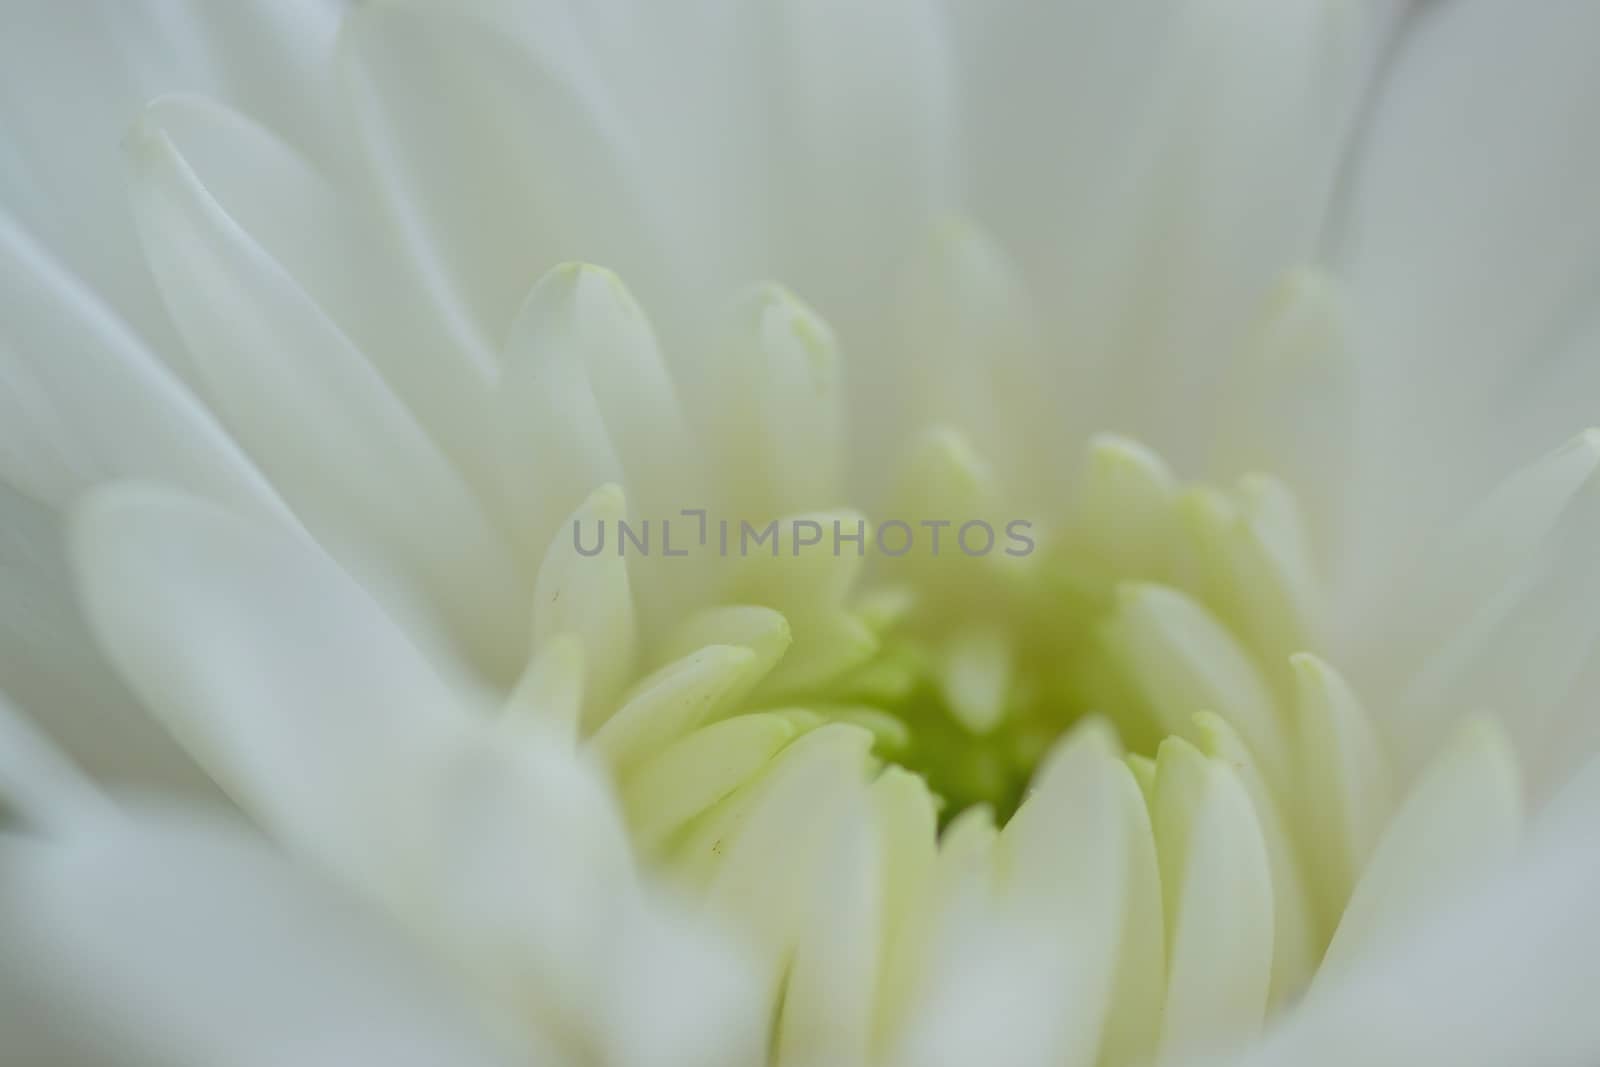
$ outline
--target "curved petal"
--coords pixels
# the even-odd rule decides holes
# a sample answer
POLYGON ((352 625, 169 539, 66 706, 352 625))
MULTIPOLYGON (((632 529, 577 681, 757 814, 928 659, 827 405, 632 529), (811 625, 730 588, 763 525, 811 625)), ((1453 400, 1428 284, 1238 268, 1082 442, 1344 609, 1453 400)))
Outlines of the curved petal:
MULTIPOLYGON (((648 164, 638 156, 636 135, 569 32, 532 33, 523 19, 495 18, 465 10, 374 4, 355 9, 341 33, 341 73, 369 170, 386 210, 412 257, 433 266, 428 285, 453 316, 478 334, 481 348, 495 351, 528 287, 544 271, 563 261, 601 261, 634 279, 662 262, 645 205, 648 164)), ((559 20, 560 5, 539 5, 518 13, 536 21, 539 10, 559 20)))
POLYGON ((110 810, 104 796, 58 749, 36 731, 0 692, 0 829, 15 823, 29 829, 57 830, 86 814, 104 814, 110 810))
POLYGON ((1475 488, 1462 477, 1489 464, 1499 468, 1551 443, 1549 424, 1534 425, 1535 437, 1518 439, 1507 431, 1530 423, 1505 417, 1508 398, 1592 306, 1600 267, 1600 215, 1593 210, 1593 190, 1600 181, 1600 73, 1588 44, 1600 36, 1600 10, 1584 0, 1556 0, 1533 11, 1491 0, 1421 5, 1410 32, 1402 37, 1353 173, 1338 246, 1337 268, 1350 279, 1353 323, 1364 360, 1361 498, 1352 503, 1391 542, 1394 521, 1421 522, 1475 488))
MULTIPOLYGON (((1090 182, 1070 227, 1052 226, 1031 239, 1049 241, 1048 294, 1074 368, 1090 367, 1104 380, 1083 409, 1173 455, 1209 427, 1224 360, 1239 343, 1270 288, 1284 272, 1313 258, 1348 133, 1384 29, 1372 5, 1320 1, 1290 4, 1201 0, 1169 5, 1094 5, 1104 13, 1087 17, 1079 5, 1038 5, 1062 20, 1058 34, 1070 33, 1075 19, 1089 20, 1091 40, 1110 24, 1112 47, 1136 54, 1132 69, 1156 72, 1131 85, 1128 109, 1099 107, 1118 116, 1106 158, 1076 163, 1083 151, 1071 140, 1071 158, 1090 182)), ((1092 87, 1083 96, 1086 109, 1123 90, 1125 59, 1115 89, 1092 87)), ((1085 375, 1059 376, 1056 392, 1067 401, 1085 375)), ((1109 73, 1110 53, 1088 59, 1082 69, 1109 73)), ((1024 204, 1052 203, 1060 196, 1052 191, 1024 204)))
POLYGON ((152 102, 141 115, 139 136, 165 134, 217 205, 274 260, 358 348, 428 431, 476 483, 487 483, 489 438, 481 416, 494 364, 493 353, 472 350, 469 338, 458 337, 419 285, 415 264, 400 253, 363 191, 335 184, 336 171, 319 165, 276 132, 214 100, 197 96, 167 95, 152 102))
POLYGON ((404 789, 404 776, 424 754, 444 748, 472 705, 434 674, 407 639, 356 584, 315 547, 170 490, 118 484, 91 492, 74 517, 71 552, 89 623, 111 662, 154 714, 229 794, 275 833, 342 871, 369 869, 390 841, 372 830, 382 804, 404 789))
POLYGON ((533 732, 495 729, 482 702, 442 681, 360 587, 313 547, 189 498, 139 486, 115 486, 91 495, 76 518, 75 554, 90 617, 110 656, 135 689, 218 781, 273 835, 364 892, 507 1003, 528 1005, 558 1044, 588 1042, 602 1028, 617 928, 640 905, 627 841, 608 789, 595 769, 563 744, 533 732))
POLYGON ((1363 964, 1289 1013, 1275 1032, 1248 1053, 1226 1061, 1232 1067, 1342 1067, 1354 1063, 1379 1067, 1401 1067, 1421 1063, 1448 1063, 1455 1067, 1500 1067, 1512 1063, 1584 1064, 1600 1060, 1600 1022, 1587 991, 1600 987, 1600 917, 1593 905, 1600 892, 1600 761, 1590 760, 1579 779, 1533 828, 1529 848, 1518 862, 1453 904, 1428 911, 1408 935, 1383 942, 1363 964))
POLYGON ((1140 949, 1161 949, 1139 925, 1160 921, 1148 828, 1130 817, 1130 805, 1143 806, 1128 784, 1113 735, 1102 723, 1091 721, 1062 740, 1041 769, 1033 791, 990 851, 975 857, 963 851, 993 835, 984 815, 960 820, 947 831, 937 863, 957 868, 928 872, 933 881, 952 876, 975 884, 933 887, 923 973, 910 1001, 905 1027, 888 1062, 916 1067, 984 1062, 1011 1067, 1095 1064, 1109 1039, 1108 1054, 1129 1054, 1125 1022, 1113 1008, 1114 992, 1148 1004, 1150 990, 1138 988, 1155 975, 1133 973, 1150 962, 1140 949))
POLYGON ((0 42, 0 126, 7 134, 0 146, 0 205, 164 358, 181 368, 187 365, 143 263, 117 170, 119 141, 146 101, 163 93, 186 91, 214 96, 257 115, 321 160, 336 160, 342 149, 329 121, 330 62, 340 5, 319 0, 250 0, 220 5, 201 0, 91 0, 72 4, 31 3, 9 12, 0 42))
POLYGON ((1510 476, 1455 528, 1442 536, 1400 587, 1397 604, 1369 656, 1374 680, 1405 695, 1395 713, 1384 721, 1399 758, 1412 768, 1441 742, 1463 714, 1485 709, 1500 714, 1527 768, 1536 796, 1593 751, 1592 700, 1597 691, 1593 652, 1600 644, 1600 617, 1592 608, 1600 594, 1600 565, 1592 549, 1600 535, 1600 432, 1590 431, 1510 476))
POLYGON ((1275 905, 1270 861, 1249 795, 1233 769, 1176 737, 1165 740, 1158 751, 1152 818, 1161 867, 1168 940, 1168 991, 1161 1024, 1163 1054, 1170 1056, 1214 1049, 1258 1031, 1265 1015, 1272 973, 1275 905))
POLYGON ((260 1067, 288 1062, 326 1067, 356 1063, 506 1067, 527 1060, 494 1039, 492 1029, 443 972, 390 926, 361 913, 337 890, 291 867, 242 828, 165 813, 148 813, 44 842, 0 834, 0 1023, 6 1034, 6 1056, 23 1062, 192 1067, 260 1067))
POLYGON ((1369 954, 1427 911, 1450 899, 1451 892, 1462 893, 1511 858, 1523 831, 1523 806, 1519 770, 1505 736, 1486 721, 1466 728, 1456 742, 1434 761, 1398 810, 1376 846, 1349 901, 1316 978, 1319 989, 1334 980, 1362 954, 1369 954))
POLYGON ((88 486, 115 478, 146 477, 159 479, 255 513, 292 519, 265 479, 189 389, 131 332, 120 317, 0 209, 0 480, 59 508, 88 486))
POLYGON ((67 556, 67 533, 58 513, 0 483, 0 678, 8 697, 90 777, 105 784, 174 790, 214 798, 217 793, 204 774, 138 702, 106 662, 87 623, 78 600, 67 556))
POLYGON ((213 401, 302 521, 346 565, 422 626, 436 612, 464 655, 491 678, 504 682, 514 678, 526 653, 525 575, 462 476, 348 338, 273 257, 223 210, 165 132, 146 123, 129 140, 135 212, 152 268, 213 401))

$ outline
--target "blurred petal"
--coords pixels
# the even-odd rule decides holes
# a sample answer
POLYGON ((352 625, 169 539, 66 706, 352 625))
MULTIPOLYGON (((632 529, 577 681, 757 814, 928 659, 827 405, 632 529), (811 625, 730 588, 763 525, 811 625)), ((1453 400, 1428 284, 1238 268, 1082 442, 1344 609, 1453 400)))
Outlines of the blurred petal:
POLYGON ((1308 832, 1304 850, 1324 929, 1333 929, 1392 812, 1394 786, 1390 765, 1370 718, 1347 682, 1324 662, 1304 652, 1292 658, 1295 680, 1295 730, 1304 780, 1299 789, 1298 817, 1308 832))
POLYGON ((1600 647, 1600 562, 1593 551, 1600 533, 1600 432, 1589 431, 1509 477, 1458 525, 1433 544, 1401 586, 1396 608, 1369 651, 1368 671, 1378 683, 1404 691, 1395 713, 1381 721, 1407 770, 1436 748, 1464 714, 1487 709, 1501 715, 1537 796, 1592 752, 1596 739, 1583 725, 1593 714, 1594 650, 1600 647))
POLYGON ((0 210, 0 440, 0 478, 42 501, 61 507, 85 487, 117 477, 155 477, 257 513, 287 517, 287 511, 262 476, 201 403, 103 301, 0 210))
MULTIPOLYGON (((1314 256, 1344 146, 1385 28, 1375 5, 1323 1, 1283 4, 1268 0, 1203 0, 1169 6, 1141 44, 1151 51, 1139 67, 1156 70, 1154 88, 1134 94, 1134 112, 1119 112, 1122 131, 1133 147, 1114 146, 1118 158, 1081 203, 1079 226, 1056 237, 1053 293, 1065 295, 1055 306, 1077 367, 1091 366, 1105 378, 1098 405, 1083 409, 1105 421, 1105 403, 1114 404, 1110 421, 1169 453, 1179 453, 1213 411, 1225 358, 1243 341, 1251 319, 1279 277, 1314 256)), ((1063 397, 1085 375, 1060 379, 1063 397)), ((1145 4, 1133 18, 1155 22, 1145 4)), ((1087 104, 1108 90, 1090 91, 1087 104)))
POLYGON ((102 641, 133 687, 231 795, 279 840, 356 886, 509 1002, 533 1004, 554 1041, 573 1042, 592 1025, 610 976, 606 951, 634 898, 633 861, 608 789, 590 766, 553 739, 495 730, 480 700, 445 684, 363 591, 317 550, 191 499, 137 486, 117 486, 93 494, 78 515, 73 541, 89 614, 102 641))
POLYGON ((0 692, 0 831, 18 825, 31 830, 59 830, 86 815, 106 814, 110 809, 101 792, 58 750, 29 724, 0 692))
POLYGON ((108 657, 151 711, 234 799, 272 831, 339 869, 368 866, 391 840, 372 831, 385 820, 380 808, 405 787, 405 777, 427 753, 441 749, 469 706, 436 676, 397 628, 353 581, 314 547, 169 490, 121 485, 97 490, 79 507, 73 529, 73 555, 88 618, 108 657))
POLYGON ((1516 760, 1504 735, 1488 722, 1478 722, 1463 731, 1453 745, 1435 759, 1394 815, 1359 879, 1317 975, 1319 986, 1333 981, 1360 955, 1373 952, 1428 912, 1468 889, 1510 859, 1523 831, 1523 799, 1516 760))
POLYGON ((154 787, 214 798, 215 790, 194 762, 145 711, 108 664, 84 618, 68 562, 65 525, 58 513, 0 483, 0 679, 7 696, 90 777, 107 784, 154 787))
POLYGON ((527 623, 514 558, 460 474, 343 332, 310 299, 294 277, 226 213, 162 130, 147 123, 135 131, 128 145, 135 211, 153 271, 215 405, 304 523, 338 558, 425 627, 429 609, 443 615, 474 665, 496 680, 509 681, 523 661, 527 623))
POLYGON ((414 263, 399 253, 368 199, 336 186, 333 173, 284 140, 281 134, 214 100, 197 96, 162 96, 145 108, 136 137, 159 132, 170 140, 199 183, 225 213, 280 266, 366 357, 429 433, 471 479, 484 480, 489 440, 480 414, 493 368, 493 353, 472 350, 467 339, 456 337, 420 288, 414 263))
POLYGON ((537 5, 503 19, 455 8, 371 4, 354 10, 341 32, 341 72, 368 168, 384 207, 411 256, 430 266, 429 287, 452 316, 476 333, 483 348, 495 350, 528 288, 540 274, 564 260, 602 262, 633 278, 662 261, 645 203, 647 163, 638 157, 636 134, 562 22, 560 5, 537 5))
POLYGON ((587 670, 584 699, 588 726, 595 726, 613 709, 612 701, 634 671, 638 638, 633 596, 626 562, 618 552, 590 551, 585 544, 593 536, 603 543, 609 526, 613 542, 621 543, 617 526, 627 513, 623 493, 613 484, 597 488, 570 516, 571 538, 565 525, 556 531, 540 566, 534 597, 533 626, 535 641, 543 643, 568 633, 580 641, 587 670))
POLYGON ((259 1067, 287 1063, 335 1067, 355 1063, 497 1067, 526 1061, 494 1040, 478 1008, 463 1001, 461 988, 384 923, 371 919, 335 890, 295 870, 241 830, 170 816, 147 815, 45 842, 0 835, 0 1019, 7 1036, 7 1055, 22 1062, 193 1067, 259 1067))
POLYGON ((1165 586, 1127 582, 1119 589, 1115 611, 1102 626, 1101 640, 1113 662, 1137 688, 1166 734, 1182 732, 1195 712, 1214 711, 1230 721, 1249 745, 1268 781, 1277 789, 1286 783, 1289 754, 1286 733, 1266 682, 1254 661, 1216 617, 1187 595, 1165 586))
POLYGON ((1273 960, 1274 902, 1270 862, 1248 793, 1230 766, 1206 756, 1180 738, 1168 738, 1159 750, 1151 817, 1160 858, 1168 940, 1168 992, 1161 1025, 1163 1054, 1168 1056, 1217 1049, 1259 1031, 1267 1008, 1273 960))
POLYGON ((339 4, 318 0, 244 0, 220 5, 203 0, 90 0, 78 3, 26 2, 10 11, 0 43, 0 126, 7 134, 0 146, 0 202, 86 291, 90 291, 160 356, 181 368, 188 366, 146 269, 128 213, 118 166, 118 142, 148 100, 168 92, 195 92, 218 98, 256 115, 319 159, 335 160, 341 151, 330 120, 328 63, 341 11, 339 4))
MULTIPOLYGON (((1131 799, 1114 740, 1103 724, 1091 721, 1063 739, 1041 769, 1035 789, 1002 834, 995 847, 992 870, 996 887, 993 897, 979 886, 947 887, 931 929, 926 966, 892 1062, 910 1067, 942 1067, 981 1061, 1006 1067, 1093 1064, 1098 1058, 1115 992, 1133 992, 1117 972, 1129 925, 1150 921, 1151 885, 1141 883, 1145 844, 1136 839, 1137 824, 1126 817, 1131 799)), ((955 861, 958 880, 966 841, 956 845, 957 829, 951 826, 939 863, 955 861)), ((967 823, 979 828, 972 840, 983 842, 982 823, 967 823)))
MULTIPOLYGON (((1357 342, 1363 358, 1362 497, 1352 503, 1389 540, 1396 520, 1418 523, 1476 488, 1469 478, 1486 465, 1501 468, 1553 443, 1549 435, 1579 428, 1538 423, 1533 438, 1514 439, 1505 430, 1528 422, 1506 418, 1508 395, 1592 307, 1600 255, 1600 215, 1591 208, 1600 173, 1600 72, 1588 43, 1600 36, 1600 9, 1585 0, 1551 0, 1532 12, 1493 0, 1420 5, 1410 32, 1401 37, 1390 75, 1374 102, 1372 123, 1358 153, 1338 244, 1337 269, 1350 279, 1357 342)), ((1368 553, 1395 546, 1369 544, 1368 553)))
POLYGON ((1600 894, 1600 761, 1592 760, 1533 829, 1529 848, 1519 861, 1461 899, 1419 915, 1416 926, 1374 946, 1374 952, 1343 980, 1320 987, 1255 1049, 1225 1061, 1231 1067, 1404 1067, 1424 1063, 1448 1063, 1455 1067, 1502 1067, 1506 1064, 1585 1064, 1600 1061, 1600 1021, 1588 992, 1600 986, 1600 914, 1592 904, 1600 894))

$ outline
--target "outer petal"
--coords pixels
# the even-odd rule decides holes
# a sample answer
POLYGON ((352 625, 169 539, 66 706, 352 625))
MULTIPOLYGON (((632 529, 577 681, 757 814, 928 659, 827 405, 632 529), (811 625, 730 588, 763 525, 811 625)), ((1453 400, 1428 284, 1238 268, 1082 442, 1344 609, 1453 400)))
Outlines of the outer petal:
POLYGON ((345 334, 268 251, 238 225, 204 186, 166 132, 147 125, 137 130, 129 145, 135 210, 150 261, 177 324, 190 344, 198 373, 225 419, 313 534, 403 613, 428 626, 436 612, 477 668, 505 682, 515 675, 526 649, 523 574, 461 475, 345 334))
POLYGON ((1447 1063, 1455 1067, 1502 1067, 1506 1064, 1585 1064, 1600 1061, 1600 1024, 1589 992, 1600 986, 1600 916, 1592 904, 1600 893, 1600 761, 1592 760, 1534 827, 1529 846, 1521 861, 1463 899, 1425 915, 1410 935, 1387 942, 1345 981, 1320 991, 1288 1016, 1276 1032, 1247 1054, 1225 1061, 1232 1067, 1405 1067, 1421 1063, 1447 1063))
POLYGON ((96 294, 0 209, 0 479, 42 501, 61 507, 86 486, 117 477, 155 477, 256 513, 288 514, 265 480, 194 395, 96 294))
POLYGON ((0 484, 0 682, 9 697, 90 776, 105 783, 176 789, 215 795, 204 775, 139 704, 107 664, 82 615, 66 556, 66 533, 58 513, 0 484))
POLYGON ((1593 210, 1593 190, 1600 181, 1600 72, 1589 44, 1600 36, 1600 9, 1585 0, 1555 0, 1532 10, 1488 0, 1421 5, 1412 30, 1402 40, 1352 176, 1338 254, 1340 272, 1349 277, 1358 348, 1366 354, 1363 382, 1365 497, 1353 505, 1388 542, 1368 549, 1393 549, 1395 520, 1428 516, 1475 488, 1460 477, 1489 463, 1499 466, 1555 443, 1550 436, 1578 429, 1506 417, 1509 404, 1535 376, 1543 375, 1592 303, 1596 268, 1600 266, 1600 215, 1593 210), (1532 428, 1535 436, 1513 439, 1506 430, 1532 428))
MULTIPOLYGON (((1068 118, 1088 125, 1090 146, 1064 136, 1051 168, 1036 172, 1048 190, 1013 200, 1026 215, 1001 231, 1003 237, 1042 249, 1026 259, 1031 276, 1043 278, 1073 368, 1093 367, 1105 390, 1082 391, 1083 372, 1059 377, 1060 398, 1172 454, 1204 428, 1222 365, 1277 277, 1313 256, 1339 159, 1381 35, 1375 5, 1320 2, 1291 3, 1195 1, 1168 5, 1027 4, 1019 22, 1046 35, 1035 43, 1015 46, 1020 73, 1037 63, 1035 97, 1052 105, 1076 89, 1087 115, 1068 118), (1102 50, 1066 65, 1081 88, 1061 76, 1053 43, 1072 37, 1082 24, 1079 48, 1102 50), (1079 205, 1041 226, 1031 212, 1062 200, 1079 205), (1065 168, 1067 182, 1084 190, 1064 197, 1051 178, 1065 168), (1104 106, 1114 93, 1119 107, 1104 106)), ((1015 154, 1016 117, 990 116, 1008 151, 1015 154)))
POLYGON ((144 109, 135 138, 159 132, 170 140, 198 181, 229 217, 270 255, 364 355, 424 427, 471 479, 486 480, 489 437, 482 416, 494 354, 474 350, 427 296, 419 282, 416 265, 400 253, 369 198, 360 189, 336 185, 337 171, 312 159, 276 132, 210 98, 165 95, 144 109))
POLYGON ((1539 794, 1595 749, 1592 696, 1597 690, 1593 651, 1600 646, 1600 618, 1592 608, 1600 594, 1600 567, 1593 550, 1600 533, 1600 432, 1590 431, 1512 475, 1430 549, 1393 599, 1397 606, 1368 655, 1374 682, 1404 695, 1397 712, 1383 722, 1404 765, 1411 768, 1441 743, 1461 715, 1487 709, 1501 715, 1539 794))
MULTIPOLYGON (((644 196, 649 166, 638 154, 636 136, 567 27, 556 25, 534 34, 514 19, 490 20, 460 9, 431 10, 409 5, 368 5, 352 13, 341 35, 341 73, 374 183, 409 253, 434 266, 429 285, 455 318, 477 332, 482 347, 494 351, 526 290, 542 272, 560 262, 583 259, 604 262, 633 278, 642 265, 658 263, 644 196)), ((537 5, 552 21, 561 22, 560 5, 537 5)))
POLYGON ((47 842, 0 834, 0 1026, 6 1034, 6 1057, 17 1062, 196 1067, 263 1067, 290 1062, 325 1067, 361 1063, 495 1067, 523 1062, 495 1040, 447 977, 388 926, 358 912, 338 891, 294 869, 238 827, 149 814, 47 842))
POLYGON ((110 809, 100 791, 61 753, 14 709, 4 695, 0 693, 0 827, 18 824, 30 829, 56 830, 86 815, 104 814, 110 809))
POLYGON ((1368 953, 1454 893, 1462 892, 1505 863, 1513 853, 1523 828, 1523 805, 1518 770, 1507 740, 1490 724, 1482 721, 1465 730, 1456 742, 1436 759, 1400 807, 1376 847, 1346 907, 1317 977, 1319 987, 1333 980, 1361 954, 1368 953))
POLYGON ((146 101, 165 92, 188 91, 216 97, 252 112, 321 159, 333 159, 340 150, 327 122, 328 71, 340 5, 319 0, 255 0, 217 5, 204 0, 90 0, 84 3, 27 2, 10 7, 0 44, 0 125, 7 133, 0 150, 0 203, 80 280, 165 357, 185 365, 139 252, 116 165, 119 140, 146 101))
MULTIPOLYGON (((315 548, 188 498, 135 486, 118 486, 92 495, 77 519, 75 546, 89 613, 103 642, 132 685, 224 787, 275 836, 368 894, 504 1002, 526 1008, 565 1047, 587 1047, 603 1029, 625 954, 616 939, 626 923, 648 917, 648 902, 638 894, 626 839, 604 783, 568 748, 529 731, 499 731, 476 716, 489 710, 443 682, 358 586, 315 548)), ((710 1040, 696 1028, 684 1041, 710 1040)))
POLYGON ((440 681, 396 627, 332 561, 307 544, 167 490, 121 485, 95 491, 78 510, 72 532, 74 560, 89 622, 109 658, 163 724, 226 790, 272 831, 341 870, 370 866, 393 841, 369 826, 425 753, 444 747, 463 713, 463 696, 440 681))
MULTIPOLYGON (((1147 983, 1160 975, 1134 973, 1151 964, 1145 952, 1160 953, 1159 934, 1153 943, 1147 923, 1160 924, 1148 828, 1127 816, 1139 799, 1129 786, 1111 734, 1100 722, 1089 722, 1063 739, 1040 772, 1035 790, 1001 835, 993 857, 994 893, 949 891, 933 917, 925 968, 892 1062, 912 1067, 986 1062, 1009 1067, 1040 1067, 1047 1064, 1089 1065, 1098 1061, 1111 1015, 1113 1042, 1106 1054, 1120 1056, 1134 1052, 1113 1010, 1114 992, 1150 1005, 1147 983)), ((939 862, 961 861, 950 832, 939 862)))

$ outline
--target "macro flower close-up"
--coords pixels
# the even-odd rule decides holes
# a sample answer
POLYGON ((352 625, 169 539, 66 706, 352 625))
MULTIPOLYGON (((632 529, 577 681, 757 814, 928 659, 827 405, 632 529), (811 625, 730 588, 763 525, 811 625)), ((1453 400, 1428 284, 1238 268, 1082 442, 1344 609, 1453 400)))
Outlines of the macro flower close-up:
POLYGON ((1547 0, 0 0, 0 1064, 159 1067, 380 1064, 587 1067, 1592 1067, 1600 1062, 1600 172, 1600 2, 1547 0))

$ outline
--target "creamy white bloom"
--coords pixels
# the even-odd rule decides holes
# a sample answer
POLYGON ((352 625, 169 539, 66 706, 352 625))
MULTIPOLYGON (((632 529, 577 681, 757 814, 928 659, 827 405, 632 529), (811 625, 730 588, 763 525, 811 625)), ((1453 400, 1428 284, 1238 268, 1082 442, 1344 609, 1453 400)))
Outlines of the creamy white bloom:
POLYGON ((0 205, 0 761, 0 1009, 9 1045, 35 1061, 692 1064, 1584 1063, 1600 1056, 1600 1026, 1580 1001, 1600 980, 1596 522, 1599 216, 1586 197, 1600 173, 1600 13, 1588 3, 1182 0, 1165 4, 816 2, 137 5, 24 6, 4 40, 0 205))

